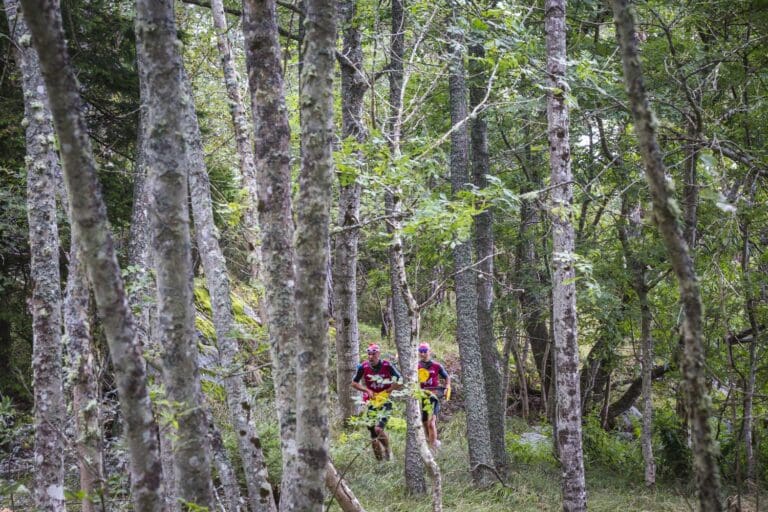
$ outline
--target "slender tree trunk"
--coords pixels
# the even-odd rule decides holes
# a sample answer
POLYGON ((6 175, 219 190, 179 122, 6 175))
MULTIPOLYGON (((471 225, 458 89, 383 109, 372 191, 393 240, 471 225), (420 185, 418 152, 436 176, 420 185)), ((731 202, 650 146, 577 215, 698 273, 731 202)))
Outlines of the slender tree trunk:
POLYGON ((271 511, 275 509, 275 503, 267 476, 267 470, 258 434, 249 421, 249 412, 252 406, 247 400, 245 385, 236 360, 239 349, 237 341, 233 336, 236 326, 232 306, 230 285, 225 259, 219 243, 216 227, 214 222, 210 183, 205 163, 201 136, 192 96, 192 87, 184 71, 183 91, 189 100, 184 106, 184 126, 187 151, 186 160, 189 176, 190 201, 198 249, 202 263, 211 300, 211 305, 224 386, 227 392, 227 405, 231 423, 236 433, 238 449, 243 467, 250 508, 252 512, 271 511))
MULTIPOLYGON (((401 194, 399 189, 385 191, 385 214, 391 219, 387 224, 387 230, 393 237, 389 248, 390 280, 392 310, 392 329, 398 352, 400 367, 405 372, 411 366, 416 367, 416 343, 418 339, 419 318, 418 311, 409 312, 407 298, 408 290, 402 288, 408 283, 399 275, 399 267, 405 269, 404 252, 400 235, 401 194)), ((390 151, 390 157, 394 162, 401 157, 402 109, 402 91, 404 86, 405 12, 403 0, 392 0, 389 66, 389 94, 390 110, 388 124, 390 151)), ((420 415, 415 422, 413 416, 406 414, 406 439, 404 465, 404 473, 407 492, 412 495, 422 495, 426 493, 426 483, 424 475, 424 463, 421 456, 418 433, 423 430, 420 415)))
MULTIPOLYGON (((433 454, 429 448, 424 430, 420 425, 421 421, 421 404, 417 396, 419 390, 418 373, 415 345, 418 335, 420 311, 419 306, 410 290, 408 284, 399 226, 399 222, 392 234, 391 260, 394 264, 394 269, 407 314, 410 319, 410 334, 406 340, 408 349, 400 350, 405 347, 398 346, 403 376, 403 385, 406 390, 412 390, 406 401, 406 420, 408 425, 418 425, 414 431, 414 445, 417 450, 423 465, 417 468, 422 472, 414 476, 423 479, 423 468, 426 468, 432 481, 432 502, 433 512, 442 512, 442 474, 433 454)), ((409 471, 406 466, 406 478, 409 471)))
POLYGON ((140 351, 133 341, 134 332, 121 277, 96 174, 96 169, 84 120, 80 115, 80 101, 77 83, 69 63, 58 0, 23 0, 22 5, 38 53, 60 146, 66 187, 70 205, 73 229, 77 231, 82 244, 84 260, 102 320, 115 370, 121 409, 126 422, 127 444, 131 459, 131 493, 135 509, 142 512, 161 510, 161 470, 156 439, 156 426, 153 419, 146 384, 144 365, 140 351))
POLYGON ((680 294, 684 312, 683 330, 684 350, 683 368, 688 406, 688 416, 693 436, 693 457, 701 512, 722 511, 718 469, 713 450, 710 426, 708 422, 710 414, 704 372, 704 355, 702 343, 702 305, 699 287, 688 246, 678 225, 678 210, 666 177, 661 151, 656 140, 656 124, 645 90, 639 54, 634 15, 627 0, 613 0, 612 4, 619 42, 621 47, 625 81, 629 96, 640 150, 645 164, 646 176, 650 186, 654 214, 671 263, 679 282, 680 294))
POLYGON ((64 496, 64 426, 65 404, 63 390, 61 335, 61 303, 58 231, 56 221, 55 179, 59 165, 54 146, 54 132, 44 84, 36 51, 29 43, 29 30, 15 0, 5 0, 5 7, 17 63, 21 71, 25 111, 27 162, 27 212, 31 258, 30 271, 33 284, 30 311, 32 316, 33 350, 32 366, 33 374, 35 438, 34 445, 35 460, 34 499, 36 508, 42 511, 66 511, 64 496))
MULTIPOLYGON (((278 29, 274 0, 243 0, 243 27, 255 134, 255 161, 258 180, 258 202, 259 220, 262 230, 262 252, 268 323, 278 418, 280 425, 282 464, 281 492, 283 496, 295 495, 297 482, 295 469, 297 453, 295 441, 296 425, 296 315, 294 299, 295 282, 293 240, 294 231, 291 204, 290 130, 285 100, 278 29)), ((285 511, 284 504, 285 500, 281 500, 280 509, 285 511)))
POLYGON ((642 394, 643 400, 642 433, 641 437, 642 451, 645 467, 645 485, 651 487, 655 485, 655 463, 652 445, 652 427, 653 413, 652 390, 653 350, 653 340, 651 332, 651 325, 652 317, 646 288, 644 281, 639 290, 639 299, 641 311, 642 366, 642 394))
MULTIPOLYGON (((472 246, 466 241, 461 241, 454 247, 453 254, 455 273, 454 279, 456 296, 457 334, 462 372, 462 383, 465 399, 470 467, 475 485, 482 486, 488 485, 494 480, 490 469, 494 467, 490 439, 487 405, 481 352, 478 339, 476 274, 472 267, 472 246)), ((467 116, 467 88, 464 75, 463 54, 463 36, 458 22, 459 8, 452 3, 449 84, 451 124, 464 123, 467 116)), ((469 141, 466 123, 451 133, 450 171, 452 192, 455 197, 461 191, 467 189, 470 181, 468 167, 469 141)))
POLYGON ((80 490, 85 493, 81 503, 82 512, 94 512, 101 509, 97 504, 103 502, 106 490, 106 483, 103 462, 102 437, 100 416, 101 401, 96 374, 96 367, 89 324, 90 298, 90 288, 81 259, 77 231, 72 231, 71 243, 64 311, 65 331, 67 335, 70 358, 70 368, 73 373, 73 410, 77 415, 75 423, 77 456, 80 475, 80 490))
POLYGON ((329 429, 328 414, 329 408, 328 399, 327 294, 328 244, 333 167, 332 144, 334 134, 333 119, 333 82, 336 32, 334 0, 306 0, 306 50, 301 78, 302 142, 302 164, 299 179, 300 190, 297 202, 296 267, 296 312, 299 347, 297 351, 296 444, 299 455, 297 469, 299 480, 296 494, 282 497, 287 500, 289 509, 307 511, 323 511, 323 493, 328 456, 329 429))
MULTIPOLYGON (((474 217, 475 247, 477 257, 478 337, 482 359, 491 446, 495 467, 500 474, 506 474, 508 470, 508 462, 505 439, 505 404, 498 399, 504 396, 502 387, 503 375, 494 329, 493 309, 494 297, 494 255, 493 216, 490 208, 474 217)), ((480 113, 472 120, 471 127, 472 172, 474 185, 480 189, 487 187, 487 176, 490 172, 487 126, 484 114, 480 113)), ((482 44, 475 42, 469 46, 470 59, 469 70, 472 77, 470 89, 470 108, 473 110, 481 104, 485 95, 486 77, 481 60, 485 55, 482 44)))
POLYGON ((556 416, 556 435, 560 459, 563 470, 563 511, 586 511, 586 488, 584 470, 581 428, 581 404, 579 384, 579 357, 575 278, 575 238, 573 224, 573 194, 569 137, 569 112, 566 98, 569 88, 565 77, 567 56, 566 51, 565 0, 547 0, 545 4, 545 25, 547 44, 547 112, 550 155, 553 240, 553 335, 555 343, 556 416))
MULTIPOLYGON (((752 289, 752 283, 750 267, 751 251, 750 230, 750 222, 747 214, 740 219, 740 228, 743 240, 742 245, 741 265, 743 286, 745 293, 745 309, 753 336, 749 348, 749 368, 745 384, 743 410, 744 414, 743 427, 743 434, 745 450, 747 480, 752 484, 756 483, 756 456, 754 446, 753 423, 754 425, 753 406, 755 392, 758 360, 757 349, 760 336, 762 330, 757 319, 755 299, 752 289)), ((755 190, 757 181, 753 178, 750 188, 750 206, 754 205, 755 190)))
POLYGON ((229 29, 227 23, 223 0, 211 0, 211 8, 215 27, 217 32, 217 42, 224 78, 235 135, 236 149, 242 182, 248 193, 245 212, 245 228, 246 238, 249 248, 249 259, 251 270, 251 278, 256 282, 261 282, 260 270, 261 258, 256 202, 258 195, 258 190, 253 151, 250 140, 246 114, 239 87, 239 79, 236 72, 228 33, 229 29))
MULTIPOLYGON (((236 474, 232 462, 227 454, 227 450, 223 443, 221 433, 215 424, 209 413, 209 435, 213 458, 224 495, 224 508, 225 512, 240 512, 240 492, 236 474)), ((245 505, 244 510, 254 510, 245 505)), ((245 469, 247 479, 249 468, 245 469)), ((271 491, 269 495, 271 498, 271 491)))
POLYGON ((200 386, 193 304, 191 251, 188 204, 184 110, 192 100, 183 90, 181 57, 178 51, 173 4, 170 0, 137 0, 136 28, 139 66, 143 68, 141 75, 146 78, 148 95, 147 158, 151 201, 152 239, 156 271, 158 314, 157 331, 163 345, 163 376, 168 398, 173 403, 178 430, 173 443, 174 461, 179 498, 187 509, 193 505, 212 508, 214 504, 207 427, 200 386))
MULTIPOLYGON (((340 416, 345 423, 355 413, 353 390, 349 384, 356 370, 359 352, 359 337, 357 316, 357 261, 359 230, 352 227, 358 224, 361 187, 354 177, 343 173, 339 175, 340 185, 338 226, 344 230, 335 236, 335 252, 333 260, 334 310, 336 331, 337 387, 340 416)), ((367 86, 363 71, 363 60, 361 34, 356 17, 356 0, 339 1, 339 6, 343 37, 341 69, 342 139, 351 138, 360 143, 366 139, 367 135, 363 120, 364 98, 367 86)), ((363 167, 362 154, 357 151, 358 165, 363 167)))
POLYGON ((325 478, 325 483, 326 487, 333 495, 343 512, 366 512, 360 503, 330 460, 328 462, 325 478))
MULTIPOLYGON (((148 377, 158 385, 162 383, 159 360, 163 349, 152 332, 152 326, 156 321, 156 285, 150 269, 154 266, 150 249, 149 206, 150 202, 146 158, 147 145, 148 101, 146 77, 140 75, 140 108, 137 141, 137 152, 134 175, 133 204, 129 237, 128 256, 128 266, 134 270, 130 273, 128 303, 135 320, 135 343, 144 351, 144 357, 150 361, 147 370, 148 377)), ((163 481, 163 498, 167 512, 179 510, 175 473, 173 466, 172 434, 170 425, 161 425, 158 432, 163 481)), ((163 416, 159 411, 160 407, 156 401, 153 405, 155 420, 163 416)))

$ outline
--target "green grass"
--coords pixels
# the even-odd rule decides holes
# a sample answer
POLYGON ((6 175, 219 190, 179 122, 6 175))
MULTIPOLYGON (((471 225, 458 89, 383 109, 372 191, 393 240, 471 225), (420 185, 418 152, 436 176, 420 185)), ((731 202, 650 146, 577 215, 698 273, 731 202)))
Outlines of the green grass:
MULTIPOLYGON (((498 483, 487 489, 480 490, 473 487, 469 472, 464 415, 458 413, 447 423, 439 424, 442 446, 437 458, 443 475, 444 511, 496 512, 500 510, 526 511, 561 510, 560 495, 560 472, 549 456, 525 463, 513 461, 507 487, 498 483)), ((368 433, 362 428, 338 435, 333 445, 332 456, 337 469, 345 474, 346 480, 367 511, 376 512, 431 512, 430 496, 416 497, 406 496, 403 469, 404 434, 400 428, 390 430, 391 443, 394 450, 394 460, 390 462, 376 462, 369 446, 368 433)), ((647 490, 641 480, 604 468, 597 467, 587 469, 588 502, 590 511, 691 511, 687 500, 672 488, 661 486, 654 490, 647 490)), ((518 432, 523 429, 521 422, 514 422, 510 429, 518 432)), ((330 510, 340 510, 334 502, 330 510)))

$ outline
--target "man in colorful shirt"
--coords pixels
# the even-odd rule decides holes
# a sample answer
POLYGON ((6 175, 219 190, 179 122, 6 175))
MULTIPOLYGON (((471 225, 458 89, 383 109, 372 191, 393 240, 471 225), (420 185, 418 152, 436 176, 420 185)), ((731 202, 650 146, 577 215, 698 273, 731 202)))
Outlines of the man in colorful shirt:
POLYGON ((418 348, 419 355, 418 374, 420 386, 424 394, 422 398, 422 420, 424 429, 426 433, 428 442, 433 451, 439 448, 440 442, 437 438, 436 417, 440 409, 440 402, 436 393, 444 389, 445 400, 450 400, 451 386, 450 377, 443 366, 439 363, 432 360, 430 346, 426 343, 421 343, 418 348), (445 380, 445 388, 440 387, 440 378, 445 380))
POLYGON ((384 430, 392 409, 392 403, 389 398, 390 391, 401 388, 401 375, 394 366, 387 360, 381 359, 379 345, 374 343, 368 346, 367 351, 368 360, 360 363, 351 384, 353 388, 363 392, 363 399, 368 405, 366 414, 370 418, 374 418, 374 422, 369 428, 371 435, 374 454, 378 460, 391 459, 391 453, 388 436, 384 430))

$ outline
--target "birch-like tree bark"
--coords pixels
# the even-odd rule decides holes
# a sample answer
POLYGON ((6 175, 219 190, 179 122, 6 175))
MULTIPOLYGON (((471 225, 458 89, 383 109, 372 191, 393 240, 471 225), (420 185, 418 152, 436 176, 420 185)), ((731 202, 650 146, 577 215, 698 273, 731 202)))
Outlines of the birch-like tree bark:
MULTIPOLYGON (((152 328, 157 316, 156 299, 156 286, 154 275, 151 270, 154 266, 151 252, 149 218, 150 201, 146 153, 147 149, 148 102, 147 81, 139 68, 140 107, 137 131, 137 152, 134 170, 134 179, 133 200, 128 249, 128 264, 131 271, 131 284, 128 299, 129 306, 134 315, 136 336, 134 341, 142 348, 145 358, 150 362, 147 366, 147 376, 158 388, 163 390, 160 361, 162 349, 158 340, 152 334, 152 328)), ((176 478, 173 465, 172 426, 160 424, 158 433, 163 482, 163 500, 168 511, 178 510, 176 478)), ((162 416, 159 410, 161 406, 155 403, 153 407, 156 420, 162 416)))
POLYGON ((575 277, 575 238, 573 224, 573 194, 569 137, 569 111, 567 103, 568 85, 566 81, 566 0, 546 0, 545 5, 545 22, 547 53, 547 110, 551 179, 551 215, 553 231, 553 330, 555 353, 556 408, 556 437, 563 474, 562 490, 564 511, 586 511, 586 489, 583 458, 581 422, 581 407, 579 379, 579 356, 575 277))
POLYGON ((170 0, 136 0, 137 59, 147 84, 148 114, 146 157, 149 171, 151 229, 156 273, 158 318, 156 331, 163 345, 163 378, 168 398, 173 405, 178 428, 173 444, 174 462, 179 498, 184 507, 198 506, 212 508, 214 504, 210 463, 211 459, 198 365, 192 286, 192 273, 188 202, 188 173, 186 168, 184 108, 191 98, 185 97, 183 89, 181 56, 178 50, 173 4, 170 0))
MULTIPOLYGON (((359 221, 361 187, 354 176, 339 174, 339 209, 338 224, 341 229, 335 236, 335 248, 333 260, 333 292, 336 335, 337 387, 340 415, 344 423, 355 414, 354 390, 349 385, 356 370, 359 352, 359 338, 357 314, 357 283, 356 279, 359 230, 354 227, 359 221)), ((361 38, 355 0, 343 0, 338 3, 342 25, 343 41, 341 65, 342 139, 350 138, 361 143, 366 139, 367 134, 363 121, 364 96, 368 86, 363 71, 363 59, 361 38)), ((358 165, 363 166, 362 154, 357 151, 358 165)))
MULTIPOLYGON (((472 264, 472 245, 466 241, 459 241, 453 250, 455 291, 456 295, 457 335, 462 374, 461 378, 467 421, 467 432, 470 466, 474 483, 479 486, 489 485, 495 478, 491 470, 494 466, 490 440, 487 406, 481 353, 478 340, 476 276, 472 264)), ((450 174, 451 186, 454 197, 461 191, 467 189, 470 183, 469 168, 469 138, 465 121, 468 115, 467 102, 467 90, 463 60, 464 37, 459 24, 459 8, 452 2, 452 9, 449 48, 449 88, 451 125, 463 124, 451 133, 450 174)))
POLYGON ((156 438, 157 433, 150 406, 144 365, 139 348, 133 343, 134 331, 98 180, 85 122, 80 113, 80 100, 77 83, 67 54, 58 0, 23 0, 21 4, 40 59, 40 64, 49 98, 54 124, 60 145, 64 179, 70 206, 72 227, 78 232, 82 245, 83 257, 105 331, 115 372, 121 408, 125 419, 127 444, 131 460, 131 494, 135 509, 144 512, 158 512, 162 510, 161 495, 161 471, 156 438))
MULTIPOLYGON (((255 160, 258 183, 258 200, 259 222, 262 229, 262 248, 264 283, 266 294, 266 318, 268 323, 277 411, 280 428, 283 476, 281 482, 282 496, 288 496, 297 494, 296 461, 298 455, 295 438, 296 428, 296 314, 294 298, 295 284, 293 238, 294 228, 291 207, 290 127, 287 114, 276 11, 274 0, 243 0, 243 26, 254 126, 255 160)), ((280 509, 285 511, 288 500, 281 500, 280 509)))
MULTIPOLYGON (((405 268, 404 251, 400 234, 401 230, 401 193, 399 189, 385 191, 385 213, 388 218, 387 231, 393 238, 389 247, 390 283, 392 298, 392 330, 398 352, 400 367, 404 373, 409 367, 417 365, 416 344, 418 339, 419 323, 418 311, 413 311, 410 315, 406 297, 409 291, 403 288, 403 284, 407 285, 407 281, 400 276, 398 268, 405 268)), ((392 0, 389 60, 389 91, 390 113, 388 123, 390 157, 394 162, 401 157, 401 141, 403 110, 405 31, 406 24, 404 4, 404 0, 392 0)), ((412 495, 422 495, 426 493, 426 483, 424 475, 424 465, 420 452, 418 433, 423 430, 419 416, 417 422, 412 415, 406 414, 406 435, 404 473, 407 492, 412 495)))
POLYGON ((217 42, 227 95, 229 99, 229 107, 234 129, 236 147, 242 183, 248 192, 245 214, 245 224, 246 240, 249 246, 249 258, 251 269, 251 277, 256 283, 261 281, 260 269, 261 263, 261 255, 259 238, 258 215, 256 208, 257 195, 258 190, 253 151, 250 141, 247 119, 243 102, 240 92, 240 82, 235 66, 228 34, 229 29, 227 23, 223 0, 211 0, 211 7, 214 24, 217 34, 217 42))
POLYGON ((77 230, 72 230, 68 272, 64 310, 65 331, 68 339, 69 365, 73 380, 72 393, 72 409, 77 415, 75 423, 76 438, 75 442, 80 476, 80 489, 84 494, 81 504, 82 512, 97 512, 99 503, 103 504, 106 488, 103 460, 102 439, 100 416, 101 407, 89 318, 90 302, 90 288, 81 258, 77 230))
POLYGON ((711 431, 708 421, 710 414, 709 402, 706 392, 702 338, 703 310, 698 281, 688 247, 678 223, 679 210, 666 177, 661 150, 656 139, 657 122, 652 112, 645 88, 639 55, 634 14, 627 0, 613 0, 612 4, 617 33, 622 55, 625 82, 628 92, 640 151, 645 165, 646 177, 650 187, 655 219, 666 247, 669 259, 678 281, 684 316, 682 331, 684 343, 683 370, 688 410, 688 415, 693 441, 693 464, 696 477, 700 508, 704 512, 721 511, 719 472, 714 453, 711 431))
POLYGON ((187 74, 183 72, 183 92, 186 97, 184 104, 184 133, 187 148, 186 163, 189 173, 190 200, 198 249, 202 262, 210 297, 217 345, 221 364, 222 378, 227 394, 227 405, 232 426, 237 436, 237 443, 246 483, 251 512, 268 512, 276 509, 258 434, 248 419, 251 406, 248 402, 244 382, 236 360, 239 348, 233 333, 236 327, 232 306, 230 285, 224 256, 219 244, 218 235, 214 221, 210 182, 205 163, 201 136, 192 96, 193 92, 187 74))
POLYGON ((334 0, 306 0, 306 47, 301 78, 301 136, 302 158, 297 204, 296 261, 296 317, 299 342, 296 361, 296 447, 298 451, 297 472, 299 479, 295 494, 283 497, 289 510, 323 511, 323 493, 328 457, 329 432, 327 318, 327 288, 326 284, 329 255, 328 244, 333 166, 332 143, 334 135, 333 116, 333 79, 335 63, 336 17, 334 0))
MULTIPOLYGON (((474 217, 474 243, 477 260, 477 296, 478 340, 481 352, 489 426, 489 432, 494 464, 499 474, 506 474, 508 470, 505 436, 506 395, 502 386, 503 381, 499 355, 494 328, 493 310, 494 294, 494 256, 493 215, 489 208, 474 217)), ((470 132, 473 184, 480 189, 487 187, 487 176, 490 172, 487 126, 484 113, 480 112, 471 122, 470 132)), ((481 42, 474 41, 469 47, 469 72, 473 78, 469 87, 470 101, 470 109, 479 108, 484 100, 487 84, 482 62, 485 52, 481 42)))
POLYGON ((26 125, 27 207, 31 259, 30 270, 33 286, 29 306, 32 317, 33 351, 32 361, 35 423, 34 448, 35 458, 34 500, 36 508, 43 511, 66 511, 64 497, 64 440, 63 436, 65 411, 61 340, 61 304, 58 227, 56 223, 56 176, 59 164, 54 145, 54 131, 44 83, 36 51, 29 42, 29 30, 15 0, 5 0, 5 7, 17 63, 21 71, 26 125))

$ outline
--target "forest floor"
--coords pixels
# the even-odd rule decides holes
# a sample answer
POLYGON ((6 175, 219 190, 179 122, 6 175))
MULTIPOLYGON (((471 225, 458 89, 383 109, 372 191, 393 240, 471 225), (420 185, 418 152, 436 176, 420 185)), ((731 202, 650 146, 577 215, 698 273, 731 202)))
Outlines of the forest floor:
MULTIPOLYGON (((458 412, 438 426, 442 443, 437 458, 443 477, 443 503, 445 512, 495 512, 502 510, 525 512, 562 510, 560 491, 560 470, 551 456, 549 447, 542 447, 538 455, 531 456, 531 451, 515 452, 514 446, 520 446, 512 440, 511 471, 506 484, 497 483, 483 491, 473 487, 469 471, 466 436, 466 425, 463 413, 458 412)), ((332 456, 335 464, 368 512, 428 512, 432 510, 430 495, 415 497, 406 495, 403 469, 404 447, 404 425, 392 417, 390 432, 394 460, 386 462, 378 462, 374 459, 368 440, 368 432, 362 427, 351 433, 341 433, 334 445, 332 456)), ((641 467, 635 472, 624 472, 598 465, 587 465, 588 506, 591 511, 615 512, 654 511, 695 511, 695 502, 688 481, 677 486, 662 483, 652 490, 645 488, 641 467)), ((523 422, 513 421, 511 439, 519 438, 513 432, 522 428, 523 422)), ((744 500, 743 512, 754 512, 756 507, 744 500)), ((335 503, 327 510, 340 511, 335 503)))

